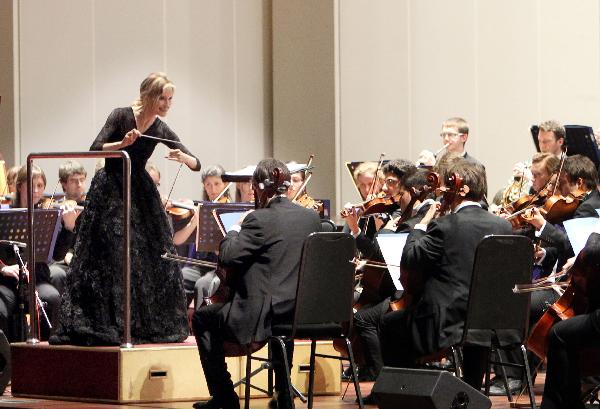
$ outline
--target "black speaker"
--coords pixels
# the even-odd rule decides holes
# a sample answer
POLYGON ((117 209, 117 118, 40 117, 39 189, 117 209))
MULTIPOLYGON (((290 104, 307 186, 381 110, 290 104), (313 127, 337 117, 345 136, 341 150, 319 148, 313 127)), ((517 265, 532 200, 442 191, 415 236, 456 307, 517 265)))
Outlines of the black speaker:
POLYGON ((373 387, 372 392, 379 409, 465 409, 488 409, 492 406, 490 399, 447 371, 425 370, 383 367, 373 387))

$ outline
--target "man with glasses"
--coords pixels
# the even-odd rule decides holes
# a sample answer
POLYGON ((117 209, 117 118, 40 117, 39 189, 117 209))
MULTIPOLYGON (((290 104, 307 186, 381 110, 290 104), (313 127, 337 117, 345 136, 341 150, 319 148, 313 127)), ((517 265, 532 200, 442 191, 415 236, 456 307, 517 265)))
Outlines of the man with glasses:
MULTIPOLYGON (((442 126, 442 130, 440 134, 442 145, 446 151, 456 153, 469 162, 474 163, 481 163, 476 159, 465 151, 465 146, 469 136, 469 127, 467 122, 465 119, 458 117, 452 117, 443 122, 442 126)), ((417 164, 422 165, 433 166, 436 162, 436 156, 431 151, 423 150, 420 154, 417 164)))

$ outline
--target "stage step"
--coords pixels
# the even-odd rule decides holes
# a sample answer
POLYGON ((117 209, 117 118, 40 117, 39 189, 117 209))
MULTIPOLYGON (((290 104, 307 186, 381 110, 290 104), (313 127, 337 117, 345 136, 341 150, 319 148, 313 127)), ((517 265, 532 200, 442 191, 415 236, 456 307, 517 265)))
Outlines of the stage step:
MULTIPOLYGON (((127 350, 117 347, 81 347, 65 345, 57 346, 42 343, 35 345, 20 343, 11 344, 12 378, 12 395, 16 397, 29 397, 90 402, 125 403, 142 403, 203 400, 209 397, 194 337, 190 337, 183 343, 171 344, 138 345, 127 350)), ((315 393, 320 394, 336 394, 340 392, 340 363, 335 360, 318 358, 316 364, 315 393)), ((306 392, 308 384, 307 369, 310 343, 298 340, 295 345, 294 366, 292 372, 292 380, 301 391, 306 392)), ((228 368, 234 381, 241 378, 245 370, 245 357, 227 357, 228 368)), ((317 352, 336 354, 330 342, 319 342, 317 352)), ((266 389, 266 372, 253 381, 266 389)), ((256 353, 266 356, 266 348, 256 353)), ((240 386, 237 391, 242 396, 244 386, 240 386)), ((253 391, 252 396, 265 396, 253 391)))

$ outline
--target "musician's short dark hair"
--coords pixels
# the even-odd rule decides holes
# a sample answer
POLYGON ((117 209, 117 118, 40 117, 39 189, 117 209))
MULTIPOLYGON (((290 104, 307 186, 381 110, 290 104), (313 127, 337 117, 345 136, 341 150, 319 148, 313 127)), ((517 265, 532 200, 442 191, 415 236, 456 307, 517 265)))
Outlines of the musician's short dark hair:
POLYGON ((87 178, 87 172, 85 168, 78 162, 74 160, 68 160, 60 165, 59 170, 59 181, 63 183, 67 182, 69 177, 78 174, 80 174, 87 178))
MULTIPOLYGON (((469 200, 477 202, 481 201, 484 197, 487 191, 487 184, 485 167, 482 164, 469 161, 462 159, 458 159, 452 163, 448 169, 448 175, 451 175, 456 172, 462 179, 462 186, 466 185, 469 187, 469 191, 465 196, 465 200, 469 200)), ((448 184, 446 180, 444 184, 448 184)))
POLYGON ((430 171, 426 169, 422 168, 418 168, 413 172, 406 175, 403 180, 403 184, 404 188, 408 190, 412 188, 419 190, 428 183, 427 177, 430 173, 430 171))
MULTIPOLYGON (((289 170, 285 163, 275 158, 268 158, 260 161, 257 165, 252 177, 253 184, 257 186, 261 183, 265 185, 266 190, 269 190, 269 184, 274 182, 273 177, 275 169, 279 169, 281 182, 289 182, 287 183, 280 183, 274 187, 276 191, 272 193, 284 193, 287 191, 291 177, 289 170)), ((273 190, 272 186, 271 190, 273 190)))
POLYGON ((383 175, 391 173, 398 177, 400 181, 408 174, 412 173, 416 170, 416 166, 411 162, 407 160, 403 159, 398 159, 396 160, 392 160, 388 162, 382 167, 382 172, 385 174, 383 175))
POLYGON ((589 158, 582 155, 572 155, 574 156, 569 156, 564 160, 563 170, 570 181, 574 182, 581 177, 587 190, 596 189, 598 182, 598 172, 593 162, 589 158))

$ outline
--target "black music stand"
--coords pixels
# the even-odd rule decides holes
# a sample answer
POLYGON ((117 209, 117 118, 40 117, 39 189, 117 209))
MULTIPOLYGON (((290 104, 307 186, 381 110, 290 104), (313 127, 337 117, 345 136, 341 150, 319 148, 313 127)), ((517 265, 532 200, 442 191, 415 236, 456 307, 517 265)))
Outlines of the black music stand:
MULTIPOLYGON (((34 249, 36 262, 51 262, 54 248, 59 230, 61 220, 59 216, 61 210, 57 209, 34 209, 35 242, 34 249)), ((28 216, 27 209, 2 209, 0 212, 0 239, 26 243, 28 240, 27 234, 28 216)), ((26 267, 17 245, 12 247, 17 261, 20 266, 19 282, 18 321, 20 327, 17 332, 21 340, 26 339, 25 310, 25 296, 24 291, 26 278, 25 273, 26 267)), ((50 327, 50 323, 36 290, 36 299, 50 327)), ((29 258, 28 257, 29 248, 25 249, 25 259, 29 258)), ((35 268, 31 270, 35 272, 35 268)))
POLYGON ((196 239, 196 251, 214 252, 218 250, 219 245, 223 238, 222 232, 213 215, 213 210, 218 209, 222 212, 243 212, 249 210, 254 209, 254 203, 226 203, 200 202, 198 208, 198 225, 196 239))
MULTIPOLYGON (((593 131, 592 127, 579 125, 565 125, 565 145, 567 148, 567 156, 570 156, 580 154, 589 158, 594 164, 597 169, 600 164, 600 154, 596 140, 593 131)), ((537 152, 540 151, 538 139, 539 127, 536 125, 532 125, 530 129, 537 152)))

